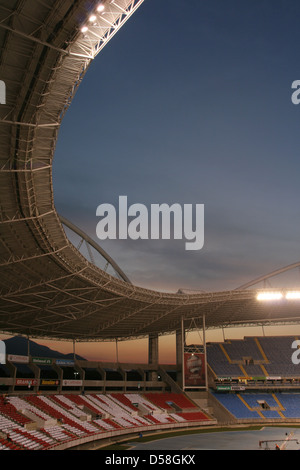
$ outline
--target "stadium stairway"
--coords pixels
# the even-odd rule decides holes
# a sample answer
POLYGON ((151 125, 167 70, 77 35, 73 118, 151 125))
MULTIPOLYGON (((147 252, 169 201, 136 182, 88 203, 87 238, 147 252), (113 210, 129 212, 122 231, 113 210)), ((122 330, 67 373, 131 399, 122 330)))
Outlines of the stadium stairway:
POLYGON ((251 411, 256 411, 261 418, 264 419, 264 417, 262 413, 261 414, 260 410, 254 410, 240 394, 237 394, 237 396, 242 402, 246 407, 248 409, 251 411))

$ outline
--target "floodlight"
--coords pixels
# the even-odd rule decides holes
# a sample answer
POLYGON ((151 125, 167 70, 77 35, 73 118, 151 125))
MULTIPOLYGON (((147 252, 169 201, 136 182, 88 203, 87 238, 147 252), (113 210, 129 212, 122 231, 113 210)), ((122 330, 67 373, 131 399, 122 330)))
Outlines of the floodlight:
POLYGON ((278 300, 282 299, 283 295, 281 292, 262 292, 257 295, 257 300, 278 300))
POLYGON ((300 291, 290 291, 286 293, 286 299, 300 299, 300 291))
POLYGON ((88 27, 86 26, 85 26, 81 28, 81 32, 84 33, 88 31, 88 27))
POLYGON ((101 5, 98 5, 97 10, 97 12, 102 12, 104 9, 105 8, 103 4, 99 4, 101 5))
POLYGON ((96 21, 96 16, 95 15, 91 15, 89 18, 89 21, 92 23, 96 21))

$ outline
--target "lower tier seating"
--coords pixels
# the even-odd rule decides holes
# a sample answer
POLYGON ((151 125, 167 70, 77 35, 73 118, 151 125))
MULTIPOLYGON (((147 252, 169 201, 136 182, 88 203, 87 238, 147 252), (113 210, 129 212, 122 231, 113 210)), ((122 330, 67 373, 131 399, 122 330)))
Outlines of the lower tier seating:
POLYGON ((41 450, 85 436, 97 436, 108 431, 120 429, 132 429, 141 427, 165 424, 198 422, 210 420, 200 409, 183 394, 173 394, 154 397, 154 393, 147 396, 135 393, 129 394, 116 393, 107 395, 97 393, 80 395, 73 394, 6 396, 0 397, 0 450, 19 449, 41 450), (169 403, 176 403, 179 411, 174 410, 169 403), (191 411, 180 412, 180 405, 191 411))
POLYGON ((257 419, 272 418, 280 419, 284 421, 288 419, 300 419, 300 393, 282 392, 275 393, 214 393, 215 398, 237 419, 257 419))

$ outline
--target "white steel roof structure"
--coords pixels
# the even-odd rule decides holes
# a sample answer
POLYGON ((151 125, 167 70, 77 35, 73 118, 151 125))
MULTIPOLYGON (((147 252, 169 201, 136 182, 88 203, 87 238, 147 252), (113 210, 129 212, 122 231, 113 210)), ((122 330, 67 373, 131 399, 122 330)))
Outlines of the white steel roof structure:
POLYGON ((286 322, 300 320, 298 304, 293 301, 284 307, 257 303, 255 290, 245 289, 213 293, 183 294, 167 294, 136 287, 125 278, 119 279, 98 268, 84 257, 68 240, 54 205, 52 181, 52 162, 59 129, 65 113, 91 62, 112 37, 143 2, 143 0, 104 0, 100 3, 95 0, 0 0, 0 78, 6 85, 6 103, 0 105, 0 331, 34 337, 82 341, 120 339, 172 332, 180 328, 182 318, 205 317, 207 328, 235 324, 254 324, 270 321, 286 322))

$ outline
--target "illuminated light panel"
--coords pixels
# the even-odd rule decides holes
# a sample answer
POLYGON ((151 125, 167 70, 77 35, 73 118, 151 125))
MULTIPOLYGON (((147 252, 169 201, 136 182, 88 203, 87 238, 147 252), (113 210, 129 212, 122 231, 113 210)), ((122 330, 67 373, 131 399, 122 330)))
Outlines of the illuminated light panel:
POLYGON ((266 292, 262 293, 259 293, 257 296, 257 300, 279 300, 283 298, 283 294, 280 292, 266 292))
POLYGON ((300 291, 290 291, 286 293, 286 299, 300 299, 300 291))

